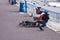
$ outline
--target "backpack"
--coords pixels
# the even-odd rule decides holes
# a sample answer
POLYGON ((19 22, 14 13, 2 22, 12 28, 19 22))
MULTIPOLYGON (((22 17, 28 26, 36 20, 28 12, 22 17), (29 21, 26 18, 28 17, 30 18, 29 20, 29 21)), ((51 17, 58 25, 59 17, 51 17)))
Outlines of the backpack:
POLYGON ((49 19, 49 15, 46 11, 45 14, 43 18, 41 19, 44 20, 48 21, 49 19))

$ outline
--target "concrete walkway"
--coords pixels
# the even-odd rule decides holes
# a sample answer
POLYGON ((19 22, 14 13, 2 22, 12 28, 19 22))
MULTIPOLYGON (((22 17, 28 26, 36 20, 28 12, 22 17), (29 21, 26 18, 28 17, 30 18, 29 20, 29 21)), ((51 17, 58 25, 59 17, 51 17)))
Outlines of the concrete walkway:
POLYGON ((19 27, 18 25, 20 21, 24 20, 34 20, 32 18, 27 16, 28 15, 24 15, 20 14, 21 13, 17 11, 19 11, 19 8, 17 6, 8 4, 8 0, 0 0, 0 40, 60 40, 60 34, 57 33, 51 30, 46 27, 45 26, 44 31, 40 31, 39 28, 33 28, 35 27, 31 28, 19 27), (28 19, 28 18, 29 18, 30 19, 28 19))

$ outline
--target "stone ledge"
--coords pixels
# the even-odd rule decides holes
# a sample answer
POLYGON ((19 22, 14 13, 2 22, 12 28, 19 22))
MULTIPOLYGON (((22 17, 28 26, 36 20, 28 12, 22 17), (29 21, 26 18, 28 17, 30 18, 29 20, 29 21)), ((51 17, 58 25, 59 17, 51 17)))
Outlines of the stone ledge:
POLYGON ((54 22, 50 21, 47 23, 47 27, 55 31, 60 31, 60 27, 59 23, 54 22))

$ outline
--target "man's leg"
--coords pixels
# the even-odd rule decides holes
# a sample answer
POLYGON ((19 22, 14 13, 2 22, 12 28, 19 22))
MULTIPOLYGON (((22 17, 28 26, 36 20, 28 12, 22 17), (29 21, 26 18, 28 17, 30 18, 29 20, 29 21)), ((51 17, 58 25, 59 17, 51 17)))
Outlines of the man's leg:
POLYGON ((41 25, 42 23, 41 27, 47 26, 46 25, 46 21, 45 20, 41 20, 40 23, 41 25))
POLYGON ((38 23, 38 26, 40 30, 44 30, 43 29, 40 25, 40 23, 38 23))
POLYGON ((46 26, 46 24, 45 20, 39 20, 41 21, 37 21, 39 26, 37 26, 41 29, 39 30, 43 30, 42 27, 46 26), (41 24, 43 25, 40 25, 41 24))

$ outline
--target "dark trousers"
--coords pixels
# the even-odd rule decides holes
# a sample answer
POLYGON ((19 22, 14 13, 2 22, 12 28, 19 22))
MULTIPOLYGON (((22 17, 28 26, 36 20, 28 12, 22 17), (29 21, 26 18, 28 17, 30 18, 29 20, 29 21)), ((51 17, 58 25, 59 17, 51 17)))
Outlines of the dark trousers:
POLYGON ((42 27, 46 26, 47 21, 43 20, 37 21, 38 22, 38 26, 39 24, 41 28, 42 27), (40 25, 41 24, 43 25, 40 25))

